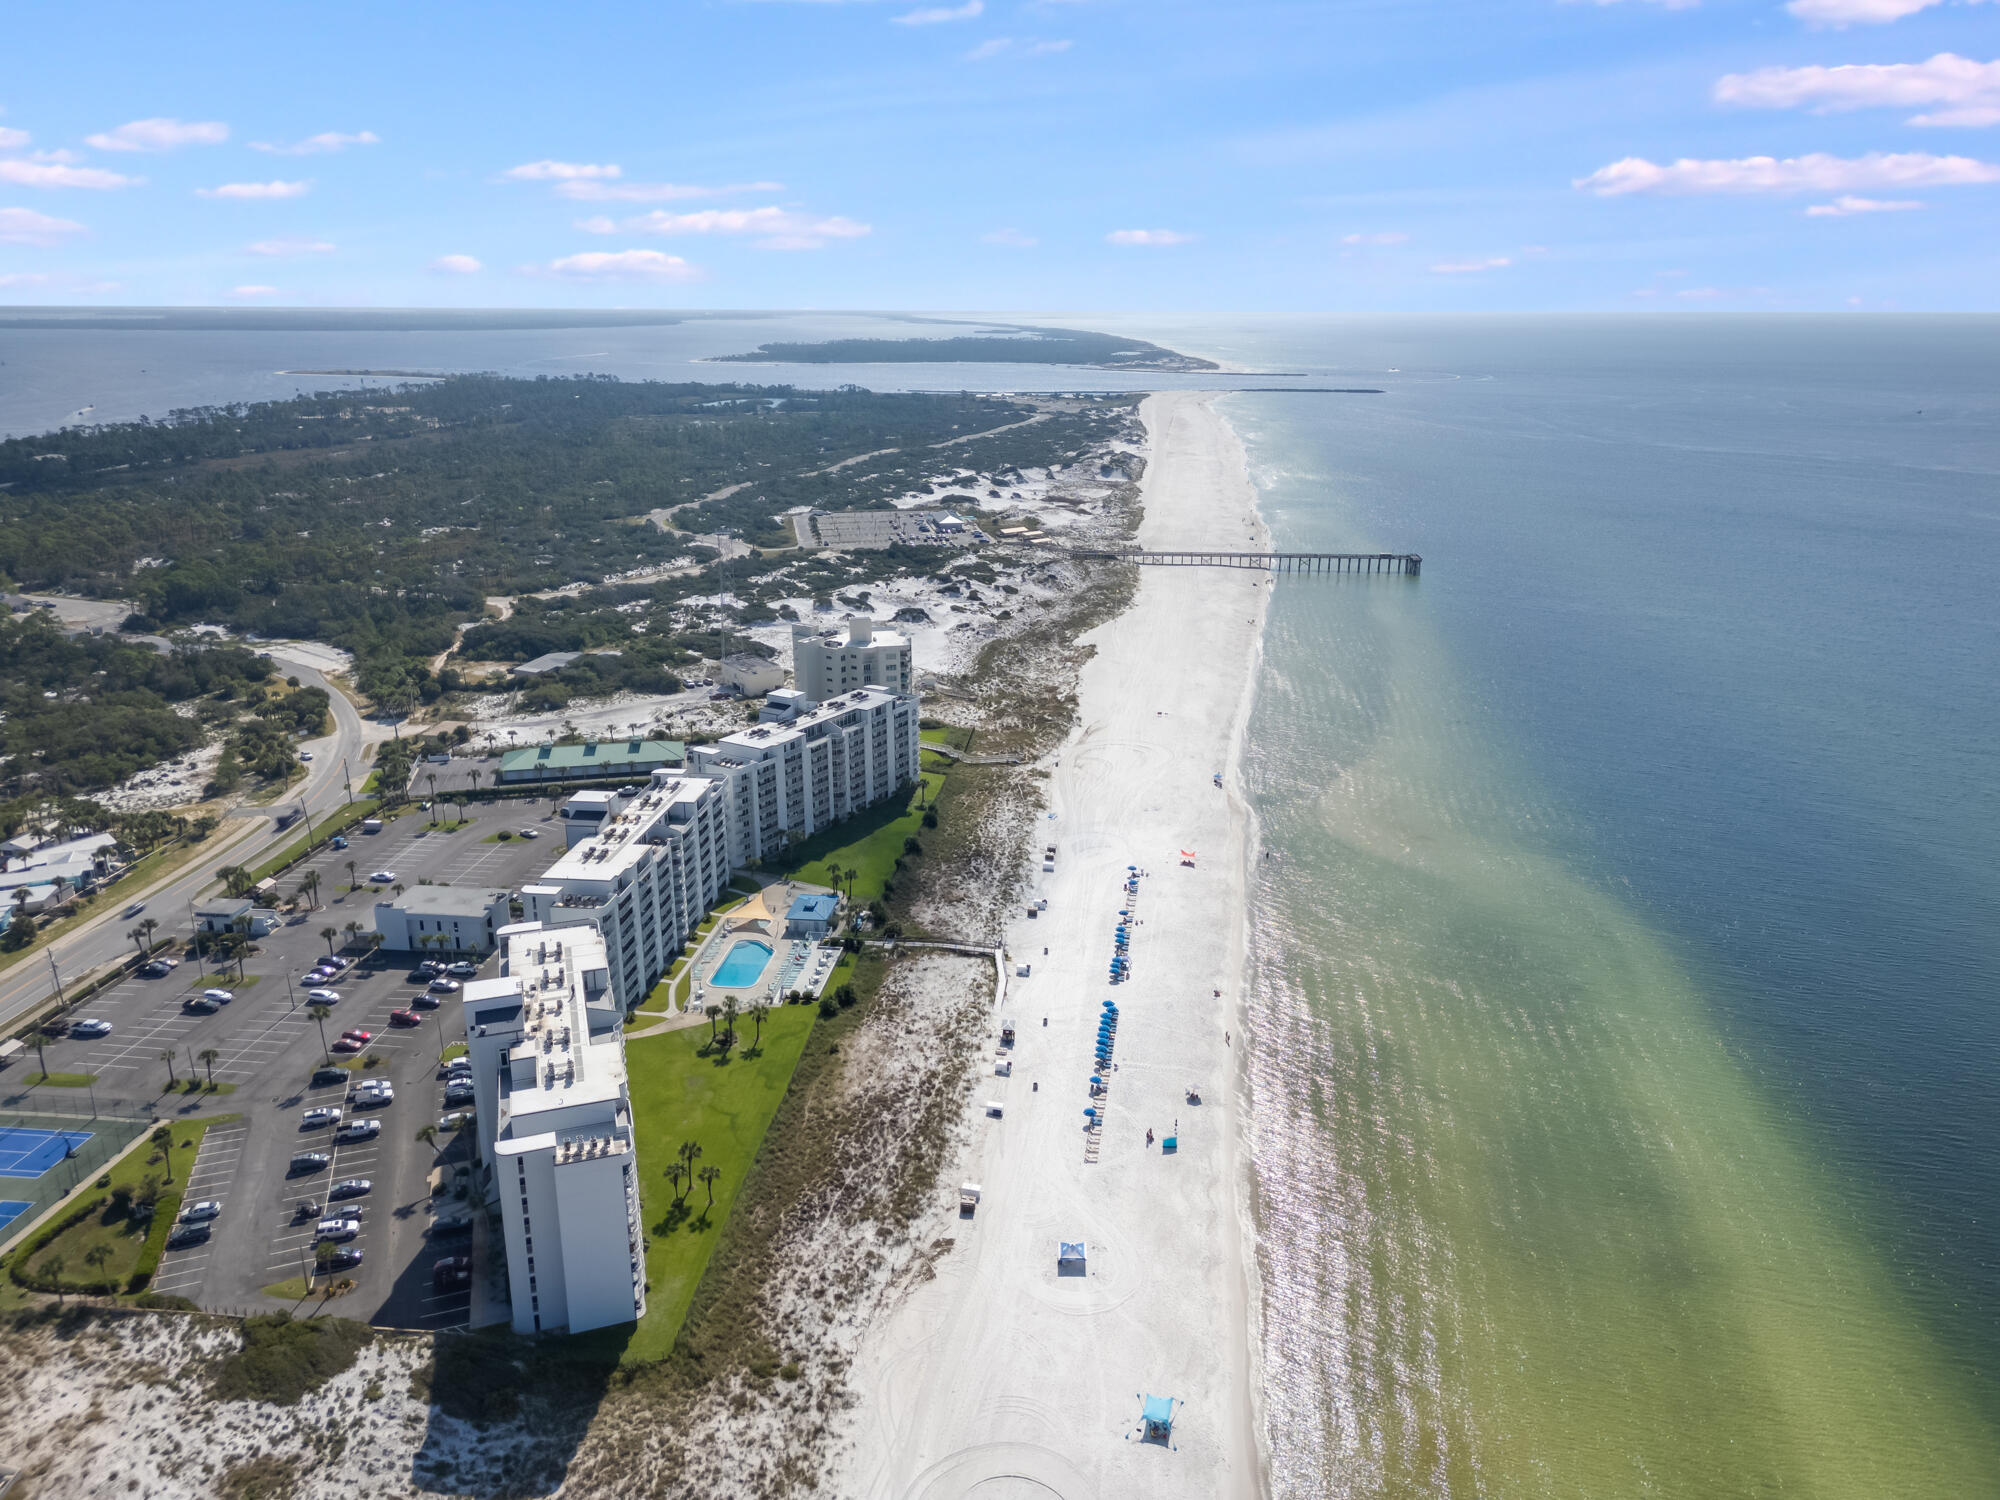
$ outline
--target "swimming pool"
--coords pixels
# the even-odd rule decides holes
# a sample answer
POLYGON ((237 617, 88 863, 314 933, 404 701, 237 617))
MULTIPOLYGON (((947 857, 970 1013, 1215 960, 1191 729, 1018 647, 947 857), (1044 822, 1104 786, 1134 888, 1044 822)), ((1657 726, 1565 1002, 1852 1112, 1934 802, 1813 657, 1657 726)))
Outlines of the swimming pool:
POLYGON ((738 939, 711 976, 710 983, 719 988, 740 988, 750 986, 758 980, 773 955, 773 950, 768 944, 752 939, 738 939))

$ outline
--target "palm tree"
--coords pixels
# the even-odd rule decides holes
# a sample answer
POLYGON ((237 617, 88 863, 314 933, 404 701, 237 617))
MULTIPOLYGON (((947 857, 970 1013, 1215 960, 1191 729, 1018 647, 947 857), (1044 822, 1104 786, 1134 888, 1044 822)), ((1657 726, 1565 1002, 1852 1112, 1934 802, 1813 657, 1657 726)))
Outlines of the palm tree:
POLYGON ((102 1269, 112 1256, 111 1246, 100 1241, 85 1251, 83 1259, 98 1275, 99 1282, 103 1282, 102 1269))
POLYGON ((436 1124, 427 1124, 415 1133, 415 1139, 420 1143, 430 1146, 434 1153, 434 1160, 441 1154, 441 1150, 438 1146, 439 1133, 436 1124))
POLYGON ((722 1014, 722 1006, 711 1003, 704 1008, 704 1012, 711 1023, 711 1045, 716 1040, 716 1023, 722 1014))
POLYGON ((41 1270, 54 1285, 60 1311, 63 1305, 64 1285, 61 1278, 66 1265, 66 1258, 59 1253, 47 1257, 42 1263, 41 1270))
MULTIPOLYGON (((677 1159, 681 1170, 680 1177, 688 1183, 688 1191, 692 1189, 695 1164, 702 1155, 702 1149, 697 1141, 689 1140, 683 1142, 677 1150, 677 1159)), ((682 1201, 677 1197, 676 1202, 682 1201)))
POLYGON ((146 955, 147 950, 146 941, 146 934, 141 926, 135 926, 127 931, 127 936, 134 941, 139 953, 142 958, 146 955))
POLYGON ((753 1050, 761 1047, 761 1028, 771 1009, 769 1002, 759 999, 751 1004, 748 1010, 754 1026, 753 1050))
POLYGON ((707 1203, 707 1208, 712 1210, 713 1204, 714 1184, 722 1175, 721 1170, 712 1164, 699 1169, 697 1176, 707 1189, 708 1198, 707 1203))
POLYGON ((357 889, 357 882, 358 862, 353 859, 348 859, 345 864, 350 876, 350 891, 357 889))
POLYGON ((166 1183, 173 1183, 171 1152, 173 1145, 173 1133, 170 1126, 160 1125, 149 1137, 150 1142, 161 1149, 166 1165, 166 1183))
POLYGON ((209 1086, 212 1091, 215 1087, 213 1075, 213 1063, 223 1055, 215 1047, 210 1047, 203 1050, 199 1055, 200 1061, 206 1066, 209 1086))
POLYGON ((321 929, 318 935, 327 943, 330 956, 334 952, 336 939, 340 936, 338 928, 330 924, 321 929))
POLYGON ((175 1052, 171 1047, 158 1052, 158 1057, 168 1065, 170 1074, 170 1091, 178 1086, 177 1076, 174 1070, 175 1052))
POLYGON ((344 932, 346 944, 351 944, 363 929, 361 924, 355 920, 351 920, 344 925, 344 932))
MULTIPOLYGON (((472 790, 476 794, 482 773, 478 769, 473 769, 468 772, 472 790)), ((489 741, 492 736, 488 735, 489 741)))
POLYGON ((158 930, 159 924, 156 919, 147 916, 138 924, 143 936, 146 949, 150 952, 153 935, 158 930))
POLYGON ((741 1007, 736 996, 732 993, 724 1001, 722 1007, 724 1022, 722 1033, 722 1043, 725 1057, 736 1039, 735 1023, 741 1007))
POLYGON ((681 1203, 684 1195, 681 1189, 681 1183, 687 1178, 689 1170, 684 1162, 676 1160, 665 1169, 664 1173, 674 1193, 674 1204, 677 1208, 681 1203))
POLYGON ((426 779, 430 787, 432 807, 431 812, 432 820, 435 821, 436 815, 435 808, 437 775, 433 773, 426 773, 426 779))
POLYGON ((407 888, 405 884, 399 881, 393 884, 392 889, 393 893, 399 896, 405 892, 407 888))
POLYGON ((330 1065, 330 1051, 327 1047, 324 1031, 324 1021, 332 1015, 331 1007, 317 1002, 307 1007, 307 1014, 318 1023, 326 1062, 330 1065))

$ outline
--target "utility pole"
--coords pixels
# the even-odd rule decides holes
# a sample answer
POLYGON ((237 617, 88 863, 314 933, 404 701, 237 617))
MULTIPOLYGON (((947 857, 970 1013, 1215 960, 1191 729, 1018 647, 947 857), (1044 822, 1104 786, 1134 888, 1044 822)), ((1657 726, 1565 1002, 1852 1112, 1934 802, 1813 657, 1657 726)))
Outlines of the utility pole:
POLYGON ((311 817, 302 796, 298 804, 301 816, 305 822, 307 834, 307 848, 311 847, 313 840, 313 827, 311 817))
POLYGON ((347 803, 351 805, 354 799, 347 759, 343 756, 341 764, 343 780, 345 786, 347 803))
POLYGON ((290 974, 288 971, 285 976, 291 1008, 294 1012, 298 1010, 295 992, 290 974))
POLYGON ((51 949, 46 955, 50 965, 55 984, 59 1011, 66 1008, 67 1004, 64 994, 59 970, 54 953, 51 949))

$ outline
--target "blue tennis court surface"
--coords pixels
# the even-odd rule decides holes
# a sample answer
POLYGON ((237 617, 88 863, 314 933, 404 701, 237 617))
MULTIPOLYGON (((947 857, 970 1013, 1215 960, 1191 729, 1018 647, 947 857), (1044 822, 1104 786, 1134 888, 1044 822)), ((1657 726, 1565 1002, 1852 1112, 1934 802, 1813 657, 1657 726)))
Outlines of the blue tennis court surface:
POLYGON ((0 1127, 0 1176, 37 1179, 64 1159, 69 1151, 79 1149, 92 1138, 92 1133, 48 1130, 20 1127, 0 1127))
POLYGON ((22 1214, 34 1206, 29 1202, 14 1200, 0 1200, 0 1234, 4 1232, 11 1223, 22 1214))

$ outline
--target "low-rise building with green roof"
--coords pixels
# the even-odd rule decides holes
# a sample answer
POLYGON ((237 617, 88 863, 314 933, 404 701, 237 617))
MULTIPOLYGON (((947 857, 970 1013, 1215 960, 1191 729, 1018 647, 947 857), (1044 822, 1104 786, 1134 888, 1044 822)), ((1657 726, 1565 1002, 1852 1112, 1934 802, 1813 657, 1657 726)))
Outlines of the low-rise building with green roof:
POLYGON ((515 749, 502 754, 498 782, 512 785, 549 781, 616 778, 642 782, 658 769, 680 769, 685 763, 685 742, 649 739, 597 740, 576 744, 540 745, 515 749))

